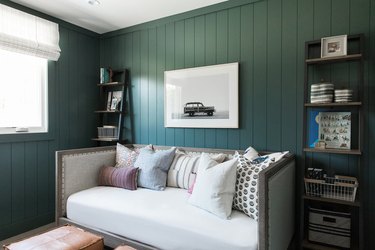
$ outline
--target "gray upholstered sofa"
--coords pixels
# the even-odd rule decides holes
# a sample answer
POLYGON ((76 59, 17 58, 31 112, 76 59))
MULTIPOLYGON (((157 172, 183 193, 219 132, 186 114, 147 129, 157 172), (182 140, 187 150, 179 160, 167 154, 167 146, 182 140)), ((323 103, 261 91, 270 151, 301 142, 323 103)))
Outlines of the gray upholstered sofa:
MULTIPOLYGON (((56 221, 58 225, 67 224, 67 223, 79 226, 88 230, 102 235, 107 246, 114 247, 120 244, 127 244, 135 247, 138 249, 151 249, 164 248, 162 244, 155 247, 151 239, 146 243, 141 239, 134 240, 130 235, 120 235, 121 230, 102 227, 98 224, 99 218, 95 216, 95 212, 90 213, 90 199, 83 204, 86 210, 85 217, 89 216, 89 220, 82 223, 79 218, 72 219, 67 216, 67 203, 69 196, 73 196, 87 190, 91 190, 92 200, 104 198, 100 196, 101 190, 97 189, 99 169, 104 165, 114 165, 115 161, 116 147, 114 146, 56 151, 56 221), (96 221, 91 225, 90 221, 96 221)), ((258 186, 259 196, 259 219, 257 223, 257 234, 255 237, 248 232, 249 237, 254 238, 256 248, 261 249, 287 249, 291 242, 294 234, 295 200, 294 202, 295 184, 295 160, 293 154, 287 154, 284 158, 277 162, 272 164, 260 173, 258 186)), ((181 148, 187 152, 225 153, 230 157, 234 155, 235 150, 201 149, 203 148, 181 148)), ((142 192, 134 191, 121 190, 113 188, 117 192, 133 192, 132 195, 142 195, 142 192)), ((201 247, 205 244, 201 242, 193 249, 207 249, 207 247, 201 247)), ((137 227, 150 226, 150 224, 144 223, 144 217, 137 227)), ((145 209, 144 215, 154 212, 152 207, 145 209)), ((159 150, 170 148, 166 146, 153 146, 159 150)), ((111 204, 108 204, 108 194, 107 196, 107 203, 102 206, 110 208, 111 204)), ((126 145, 129 147, 141 147, 145 145, 126 145)), ((242 237, 246 237, 247 232, 240 232, 242 237)), ((182 247, 184 244, 182 236, 179 243, 182 247)), ((159 191, 158 195, 163 193, 163 191, 159 191)), ((101 218, 104 222, 107 218, 101 218)), ((231 232, 233 236, 237 232, 231 232)), ((174 229, 177 234, 178 229, 174 229)), ((108 186, 105 191, 108 192, 108 186)), ((114 203, 118 205, 123 203, 114 203)), ((123 226, 126 227, 126 221, 123 226)), ((169 234, 168 237, 174 237, 169 234)), ((175 215, 177 211, 173 211, 175 215)))

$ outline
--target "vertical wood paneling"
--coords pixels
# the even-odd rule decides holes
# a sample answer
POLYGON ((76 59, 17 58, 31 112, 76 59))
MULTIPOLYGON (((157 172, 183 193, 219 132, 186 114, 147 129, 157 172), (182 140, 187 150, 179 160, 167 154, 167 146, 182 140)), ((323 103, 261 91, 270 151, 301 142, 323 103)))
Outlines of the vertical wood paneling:
POLYGON ((156 54, 156 28, 154 28, 149 30, 149 73, 148 77, 149 89, 149 105, 148 109, 149 115, 149 138, 148 143, 155 144, 157 143, 157 122, 156 118, 157 114, 157 94, 156 89, 157 91, 156 80, 156 59, 157 61, 156 54))
POLYGON ((281 108, 281 149, 296 152, 297 148, 296 142, 298 137, 296 133, 297 123, 297 103, 296 99, 297 93, 297 85, 303 85, 303 80, 297 84, 297 77, 296 73, 297 65, 297 52, 295 48, 298 48, 297 41, 298 20, 297 13, 297 0, 288 0, 283 1, 282 12, 282 39, 281 43, 282 57, 282 75, 281 79, 282 83, 281 92, 281 97, 282 101, 281 108))
POLYGON ((12 182, 11 186, 12 200, 11 204, 12 208, 12 223, 21 221, 24 217, 25 213, 25 161, 24 157, 25 149, 24 143, 13 143, 11 149, 12 176, 11 179, 12 182))
POLYGON ((166 144, 166 130, 164 127, 164 72, 166 67, 165 63, 166 59, 166 30, 164 25, 157 28, 157 115, 157 144, 162 145, 166 144))
POLYGON ((37 185, 38 181, 37 174, 37 168, 38 164, 36 156, 37 154, 37 142, 29 142, 25 144, 25 162, 27 166, 25 168, 25 204, 27 204, 27 207, 25 211, 25 218, 30 218, 34 216, 37 216, 38 212, 37 204, 35 201, 37 200, 38 190, 37 185))
MULTIPOLYGON (((77 121, 79 123, 79 110, 78 101, 80 93, 79 88, 79 80, 78 82, 79 77, 78 64, 78 60, 77 56, 69 56, 69 76, 67 84, 69 85, 68 102, 69 106, 68 111, 68 118, 69 140, 69 144, 77 145, 78 141, 79 130, 75 127, 77 121), (69 122, 71 121, 76 121, 76 122, 69 122)), ((79 55, 79 40, 78 36, 73 33, 73 31, 69 31, 69 51, 71 51, 72 55, 79 55)))
POLYGON ((282 100, 281 91, 282 69, 283 65, 281 64, 282 56, 282 7, 282 2, 278 0, 269 0, 267 8, 268 15, 267 32, 267 86, 266 91, 267 108, 266 112, 267 116, 267 149, 274 151, 281 150, 281 123, 282 119, 281 114, 281 104, 282 100))
POLYGON ((254 48, 256 48, 254 51, 254 72, 254 91, 253 100, 254 110, 253 131, 253 146, 260 150, 266 149, 267 135, 267 98, 266 94, 267 86, 267 16, 267 0, 254 5, 254 48))
POLYGON ((12 208, 10 205, 12 202, 12 194, 11 190, 12 184, 12 167, 11 158, 12 150, 10 144, 0 144, 0 200, 1 198, 0 207, 0 229, 7 225, 11 224, 11 220, 12 208))
POLYGON ((141 91, 141 62, 140 57, 141 53, 140 40, 140 32, 138 31, 133 33, 132 39, 133 49, 133 68, 131 73, 132 75, 132 87, 134 104, 133 107, 134 112, 133 115, 134 124, 134 128, 139 128, 136 129, 134 134, 135 136, 134 141, 141 142, 141 99, 140 95, 141 91))
POLYGON ((254 5, 246 5, 241 7, 241 14, 240 12, 241 20, 241 33, 240 49, 241 53, 240 58, 240 83, 244 83, 239 85, 240 111, 240 137, 239 148, 246 149, 248 146, 253 145, 252 138, 252 133, 248 133, 252 130, 253 122, 252 124, 253 110, 253 94, 254 80, 253 76, 254 58, 254 30, 253 13, 254 5))
POLYGON ((37 143, 37 174, 38 184, 37 188, 38 192, 37 200, 38 214, 40 214, 47 213, 49 204, 48 203, 48 183, 49 185, 48 177, 49 179, 48 171, 49 167, 48 165, 49 159, 48 154, 45 153, 49 151, 48 146, 48 142, 42 141, 37 143))
POLYGON ((141 134, 140 143, 147 144, 149 137, 149 113, 148 109, 149 105, 149 84, 148 80, 149 58, 149 41, 148 39, 149 35, 148 30, 142 30, 140 40, 140 63, 141 68, 140 75, 140 113, 141 119, 140 123, 141 127, 141 134))

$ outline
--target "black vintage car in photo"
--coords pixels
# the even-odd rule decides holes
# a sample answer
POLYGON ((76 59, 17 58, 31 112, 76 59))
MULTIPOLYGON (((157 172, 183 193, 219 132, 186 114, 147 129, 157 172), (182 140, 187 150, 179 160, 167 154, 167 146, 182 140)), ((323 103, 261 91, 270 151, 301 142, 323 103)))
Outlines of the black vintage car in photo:
POLYGON ((215 111, 215 107, 213 106, 204 106, 203 103, 199 102, 189 102, 185 104, 184 109, 184 114, 189 114, 189 116, 193 116, 198 113, 203 113, 209 116, 212 116, 215 111))

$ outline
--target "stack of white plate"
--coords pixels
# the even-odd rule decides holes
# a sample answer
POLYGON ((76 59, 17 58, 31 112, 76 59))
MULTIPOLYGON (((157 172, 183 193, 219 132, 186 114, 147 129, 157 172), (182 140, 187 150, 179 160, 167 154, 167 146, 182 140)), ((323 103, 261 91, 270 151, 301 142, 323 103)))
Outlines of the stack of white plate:
POLYGON ((335 90, 334 93, 335 102, 351 102, 352 100, 353 90, 347 89, 342 89, 338 90, 335 90))
POLYGON ((317 84, 312 84, 311 87, 311 103, 329 103, 333 102, 333 97, 334 85, 331 83, 319 83, 317 84))

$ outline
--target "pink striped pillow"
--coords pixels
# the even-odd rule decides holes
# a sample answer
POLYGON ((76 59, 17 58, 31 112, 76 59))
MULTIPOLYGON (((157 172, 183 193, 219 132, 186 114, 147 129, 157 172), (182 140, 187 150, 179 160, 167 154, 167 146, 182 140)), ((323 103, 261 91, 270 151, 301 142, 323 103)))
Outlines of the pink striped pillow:
POLYGON ((137 188, 137 184, 138 168, 130 167, 117 168, 109 166, 104 166, 100 169, 99 176, 99 185, 106 186, 111 186, 118 187, 131 190, 136 190, 137 188))

